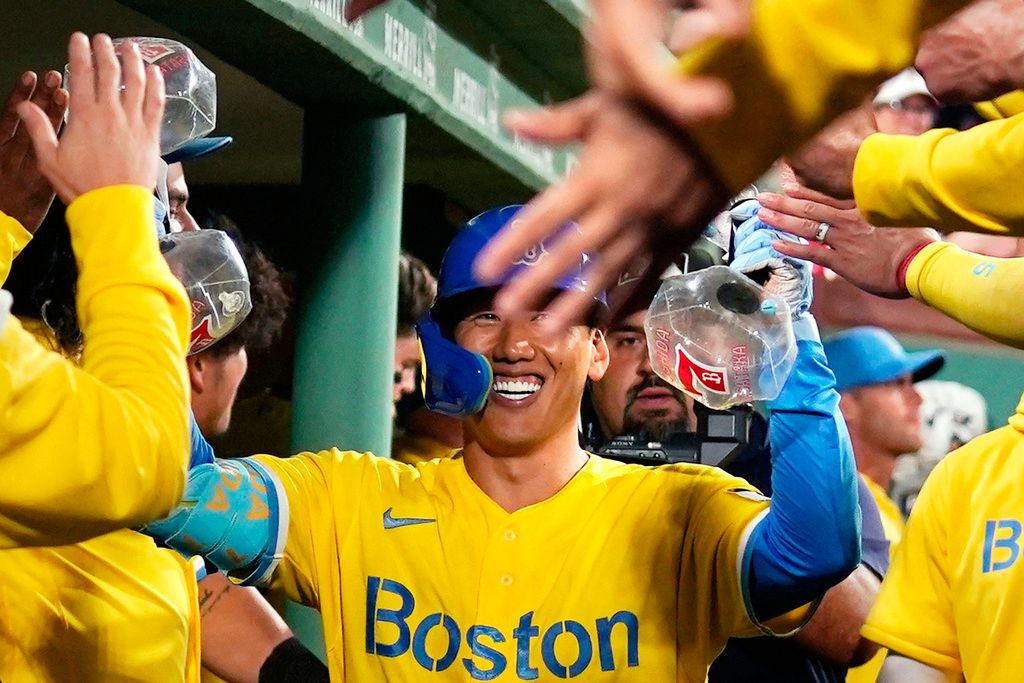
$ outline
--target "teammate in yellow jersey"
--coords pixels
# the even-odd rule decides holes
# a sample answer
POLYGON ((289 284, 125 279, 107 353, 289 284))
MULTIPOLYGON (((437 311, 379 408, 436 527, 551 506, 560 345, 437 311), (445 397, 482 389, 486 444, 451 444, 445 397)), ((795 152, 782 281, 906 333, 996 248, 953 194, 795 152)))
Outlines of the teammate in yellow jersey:
MULTIPOLYGON (((68 58, 77 83, 70 99, 74 113, 59 143, 47 114, 29 104, 18 107, 43 173, 69 207, 67 216, 79 268, 77 307, 86 335, 81 371, 57 355, 39 350, 13 319, 7 322, 3 344, 18 341, 23 354, 5 360, 5 372, 24 362, 49 383, 40 387, 15 374, 14 409, 6 409, 4 465, 20 451, 7 449, 13 444, 28 451, 28 433, 41 440, 30 470, 11 479, 32 486, 8 486, 9 495, 21 495, 21 516, 32 521, 31 507, 46 504, 63 516, 34 518, 57 544, 81 538, 75 511, 88 505, 91 518, 105 512, 113 521, 104 531, 146 521, 145 510, 160 515, 161 501, 177 498, 188 455, 187 388, 182 357, 187 340, 188 307, 184 292, 157 251, 152 188, 156 182, 164 88, 158 71, 145 72, 137 49, 124 55, 123 80, 109 37, 98 35, 91 46, 84 34, 73 35, 68 58), (60 482, 65 489, 55 494, 45 483, 60 482), (79 476, 78 467, 94 473, 90 479, 79 476), (73 454, 65 468, 58 459, 73 454), (135 462, 123 460, 134 448, 135 462), (152 462, 141 457, 152 450, 152 462)), ((197 657, 198 633, 189 632, 189 614, 195 607, 195 584, 187 564, 167 550, 139 576, 136 555, 156 552, 150 539, 124 529, 60 548, 20 548, 3 550, 5 573, 0 634, 0 677, 5 681, 61 681, 186 680, 197 657)), ((17 221, 5 221, 2 243, 22 246, 31 235, 17 221)), ((38 196, 24 194, 22 200, 38 201, 38 196)), ((5 275, 11 262, 0 264, 5 275)))
POLYGON ((420 360, 419 344, 415 327, 416 323, 429 309, 436 294, 437 280, 424 262, 404 252, 400 255, 398 297, 398 319, 395 354, 394 397, 396 404, 395 426, 390 456, 399 461, 412 465, 438 458, 452 457, 462 445, 462 425, 457 419, 430 411, 423 404, 422 394, 417 390, 415 381, 420 360))
MULTIPOLYGON (((590 680, 634 680, 639 676, 678 681, 704 681, 709 664, 729 636, 791 631, 809 615, 803 607, 856 568, 859 556, 856 482, 848 438, 837 410, 838 398, 810 317, 797 320, 799 353, 792 377, 772 407, 772 437, 778 440, 772 505, 745 482, 713 468, 679 465, 651 469, 612 462, 585 452, 578 446, 577 417, 585 381, 603 374, 609 355, 601 330, 585 325, 552 332, 541 314, 503 319, 490 306, 494 288, 472 276, 471 263, 479 251, 519 209, 509 206, 479 215, 459 232, 442 265, 438 300, 419 328, 426 359, 426 401, 431 408, 462 416, 466 440, 461 456, 409 466, 372 455, 331 450, 281 459, 265 456, 200 466, 191 473, 185 502, 168 518, 148 528, 173 547, 198 553, 249 582, 269 579, 292 597, 321 610, 332 678, 339 681, 480 680, 538 680, 582 676, 590 680)), ((543 243, 522 256, 520 267, 531 268, 549 256, 543 243)), ((559 286, 584 290, 580 268, 559 286)))
MULTIPOLYGON (((155 136, 162 108, 162 82, 159 75, 146 77, 138 61, 131 69, 131 99, 123 103, 100 100, 92 93, 78 96, 83 114, 68 127, 59 145, 53 133, 67 106, 67 92, 60 89, 60 75, 51 71, 38 84, 34 73, 25 73, 6 103, 0 137, 0 279, 6 279, 12 258, 23 248, 44 217, 54 194, 50 182, 69 206, 67 216, 80 269, 78 311, 90 340, 80 369, 43 347, 13 317, 5 323, 0 349, 0 411, 5 417, 0 433, 0 475, 8 482, 35 482, 31 487, 8 485, 0 496, 0 548, 71 543, 164 514, 180 495, 187 458, 187 384, 179 361, 189 327, 187 299, 156 249, 151 191, 138 189, 156 178, 155 136), (75 453, 66 453, 69 438, 75 439, 75 453)), ((87 40, 80 36, 71 41, 78 69, 92 82, 93 66, 87 40)), ((96 76, 106 78, 105 63, 99 62, 96 76)))
MULTIPOLYGON (((904 539, 862 633, 890 650, 944 673, 925 680, 959 679, 984 682, 1015 680, 1024 666, 1024 652, 1013 646, 1015 635, 1024 624, 1018 606, 1024 585, 1020 560, 1024 504, 1018 491, 1024 460, 1024 402, 1006 426, 977 438, 941 461, 925 483, 913 509, 904 539)), ((919 680, 907 677, 906 666, 894 669, 901 660, 889 660, 879 681, 919 680)))

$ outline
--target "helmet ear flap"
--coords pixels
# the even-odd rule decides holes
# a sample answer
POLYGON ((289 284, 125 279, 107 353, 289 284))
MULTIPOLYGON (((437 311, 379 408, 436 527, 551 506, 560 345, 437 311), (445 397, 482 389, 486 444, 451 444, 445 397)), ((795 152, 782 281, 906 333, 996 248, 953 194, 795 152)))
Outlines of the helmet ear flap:
POLYGON ((438 324, 429 311, 416 325, 420 346, 423 383, 422 388, 425 406, 430 410, 458 418, 463 418, 476 413, 483 409, 493 381, 492 369, 484 357, 463 348, 444 337, 438 324))

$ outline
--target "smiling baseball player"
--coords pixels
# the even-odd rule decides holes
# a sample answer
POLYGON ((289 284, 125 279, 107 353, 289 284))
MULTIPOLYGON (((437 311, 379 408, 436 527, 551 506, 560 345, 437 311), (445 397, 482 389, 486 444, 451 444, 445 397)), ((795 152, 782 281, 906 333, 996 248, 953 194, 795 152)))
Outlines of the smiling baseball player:
MULTIPOLYGON (((794 373, 772 408, 772 438, 778 440, 772 505, 746 482, 714 468, 690 465, 647 468, 608 461, 579 448, 577 418, 585 381, 601 377, 609 358, 602 330, 588 324, 554 332, 540 314, 503 319, 490 308, 494 288, 472 276, 472 260, 519 209, 506 206, 475 217, 457 235, 441 266, 438 299, 419 329, 425 358, 425 397, 429 408, 461 416, 466 442, 460 456, 409 466, 369 454, 330 450, 282 459, 265 456, 202 465, 192 471, 184 504, 149 531, 180 550, 201 554, 246 582, 272 581, 292 598, 321 610, 332 680, 356 681, 548 680, 585 676, 587 680, 639 680, 705 681, 708 666, 729 636, 792 631, 810 615, 806 606, 857 566, 859 549, 855 471, 832 380, 809 316, 797 322, 799 352, 794 373)), ((557 284, 563 291, 584 289, 583 256, 575 273, 557 284)), ((526 269, 548 256, 541 244, 519 262, 526 269)))

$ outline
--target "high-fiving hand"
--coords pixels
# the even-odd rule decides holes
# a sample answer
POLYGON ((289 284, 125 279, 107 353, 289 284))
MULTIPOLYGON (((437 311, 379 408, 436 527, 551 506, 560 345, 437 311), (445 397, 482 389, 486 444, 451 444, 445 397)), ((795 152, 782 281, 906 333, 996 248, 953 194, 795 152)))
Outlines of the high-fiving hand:
POLYGON ((772 246, 778 251, 788 256, 806 260, 830 269, 864 291, 887 298, 904 298, 909 296, 900 277, 900 270, 907 258, 926 244, 938 240, 938 233, 928 228, 878 228, 867 223, 853 202, 836 200, 797 184, 791 179, 782 185, 786 194, 762 193, 757 197, 762 207, 757 217, 769 226, 809 240, 807 244, 776 240, 772 246), (813 243, 823 227, 827 225, 821 243, 813 243))
POLYGON ((123 67, 119 64, 109 35, 97 34, 91 43, 83 33, 74 33, 69 41, 69 63, 72 85, 68 123, 59 141, 52 118, 33 101, 21 101, 16 108, 32 141, 39 168, 66 205, 82 194, 104 186, 129 184, 152 188, 156 185, 159 159, 159 141, 164 102, 164 83, 158 67, 145 68, 137 47, 133 46, 122 54, 123 67))
POLYGON ((35 72, 30 71, 23 73, 9 95, 0 116, 0 210, 18 221, 28 232, 35 233, 52 203, 54 192, 48 180, 40 173, 34 150, 26 127, 20 124, 18 109, 23 102, 31 102, 42 111, 52 128, 56 130, 62 121, 68 102, 68 94, 61 86, 61 75, 55 71, 47 72, 40 83, 35 72))
MULTIPOLYGON (((549 309, 549 323, 559 327, 584 318, 596 292, 612 285, 621 272, 648 256, 644 278, 637 284, 637 297, 655 283, 666 266, 699 235, 708 222, 726 202, 729 194, 680 130, 647 117, 638 107, 613 96, 594 91, 580 99, 541 111, 509 113, 505 123, 519 135, 539 141, 558 143, 580 138, 586 145, 579 163, 568 177, 550 187, 528 204, 512 223, 487 247, 475 265, 483 279, 497 279, 530 247, 544 241, 548 255, 536 266, 525 270, 504 288, 494 303, 500 311, 532 310, 546 297, 552 282, 578 263, 582 251, 595 258, 587 274, 589 289, 585 292, 572 291, 560 295, 549 309), (557 240, 549 240, 569 221, 575 221, 580 229, 563 232, 557 240)), ((623 300, 623 305, 630 305, 635 296, 623 300)))

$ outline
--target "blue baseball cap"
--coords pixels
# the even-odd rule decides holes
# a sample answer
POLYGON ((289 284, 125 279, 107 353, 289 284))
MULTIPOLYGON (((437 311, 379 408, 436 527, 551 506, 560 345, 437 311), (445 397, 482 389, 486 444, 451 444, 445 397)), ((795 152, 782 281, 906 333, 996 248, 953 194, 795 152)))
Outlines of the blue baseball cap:
POLYGON ((937 373, 944 365, 946 358, 945 351, 931 350, 908 353, 890 332, 877 327, 865 326, 848 329, 828 339, 823 346, 828 362, 836 377, 836 389, 841 392, 851 388, 891 381, 910 374, 914 383, 926 379, 937 373))
POLYGON ((203 137, 189 142, 163 156, 164 161, 169 164, 191 160, 211 153, 219 150, 231 144, 234 139, 230 136, 216 136, 212 137, 203 137))

